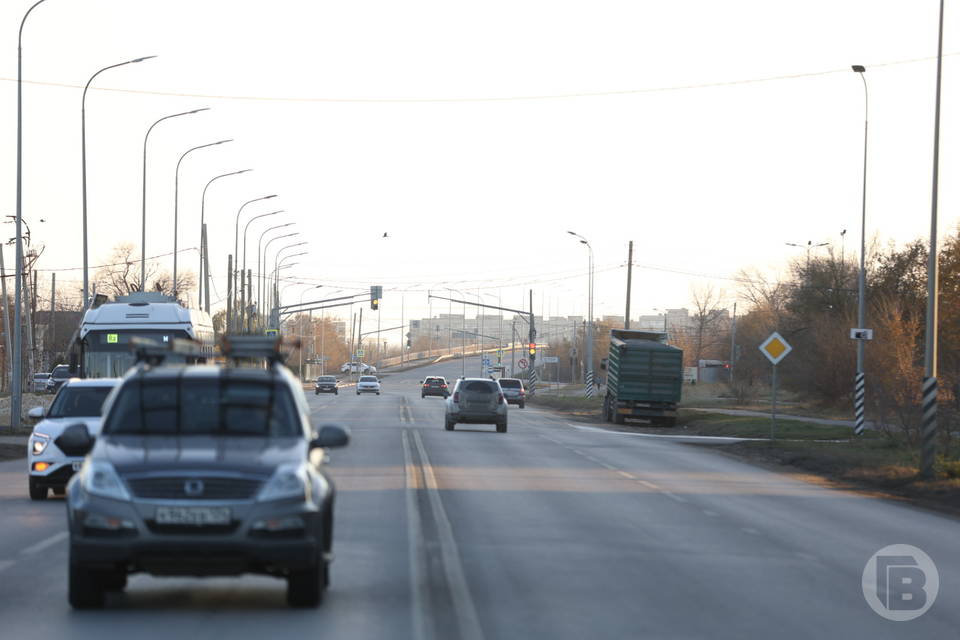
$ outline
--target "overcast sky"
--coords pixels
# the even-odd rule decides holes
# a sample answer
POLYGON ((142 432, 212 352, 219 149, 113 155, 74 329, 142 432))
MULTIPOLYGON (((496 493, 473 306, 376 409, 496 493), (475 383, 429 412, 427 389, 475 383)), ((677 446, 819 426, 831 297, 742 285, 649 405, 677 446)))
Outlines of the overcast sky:
MULTIPOLYGON (((100 264, 120 242, 140 243, 142 147, 145 130, 158 117, 204 106, 211 111, 163 122, 152 133, 148 153, 148 257, 172 251, 174 168, 184 150, 227 137, 234 143, 194 152, 181 164, 179 247, 198 247, 201 190, 212 176, 249 167, 254 172, 217 181, 206 201, 216 298, 223 297, 237 209, 246 200, 276 192, 277 199, 247 207, 244 217, 282 207, 288 213, 252 223, 254 241, 270 220, 294 221, 310 252, 288 274, 332 291, 384 285, 383 323, 398 321, 402 294, 407 318, 427 314, 427 288, 481 289, 515 307, 534 289, 535 309, 564 315, 585 313, 587 253, 566 231, 572 229, 589 238, 596 254, 596 314, 623 314, 627 241, 635 241, 634 314, 690 305, 691 288, 709 283, 735 301, 737 271, 754 267, 774 276, 805 252, 785 245, 828 242, 838 251, 846 228, 845 255, 852 260, 859 245, 864 89, 850 64, 866 64, 870 95, 867 237, 900 243, 929 234, 937 16, 937 0, 681 1, 340 2, 203 0, 48 0, 30 14, 24 40, 24 214, 36 242, 46 246, 39 268, 57 270, 60 287, 80 288, 81 247, 80 104, 83 84, 99 68, 148 54, 160 57, 100 74, 87 97, 88 183, 92 264, 100 264)), ((15 212, 16 50, 18 25, 31 0, 0 2, 0 215, 15 212)), ((960 9, 947 2, 942 133, 940 232, 956 229, 958 205, 958 66, 960 9)), ((197 270, 198 253, 181 253, 180 269, 197 270)), ((291 286, 285 300, 295 303, 306 286, 291 286)))

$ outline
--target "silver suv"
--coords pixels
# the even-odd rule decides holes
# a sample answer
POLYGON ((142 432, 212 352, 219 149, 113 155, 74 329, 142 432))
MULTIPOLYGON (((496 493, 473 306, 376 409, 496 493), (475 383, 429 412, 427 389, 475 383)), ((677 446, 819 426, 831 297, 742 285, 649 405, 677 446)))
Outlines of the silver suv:
POLYGON ((286 578, 288 605, 317 606, 327 585, 331 549, 334 488, 322 469, 325 448, 347 445, 349 433, 345 427, 325 425, 315 432, 309 421, 309 410, 299 381, 280 363, 272 360, 267 368, 195 365, 138 365, 130 370, 104 403, 102 429, 95 441, 82 423, 68 427, 57 441, 66 454, 90 452, 81 469, 69 483, 67 508, 70 534, 69 601, 74 608, 102 607, 106 590, 123 590, 129 573, 194 576, 257 573, 286 578))
POLYGON ((507 430, 507 405, 502 391, 497 381, 487 378, 461 378, 457 382, 452 395, 446 401, 445 430, 452 431, 457 423, 480 424, 495 424, 497 432, 504 434, 507 430))

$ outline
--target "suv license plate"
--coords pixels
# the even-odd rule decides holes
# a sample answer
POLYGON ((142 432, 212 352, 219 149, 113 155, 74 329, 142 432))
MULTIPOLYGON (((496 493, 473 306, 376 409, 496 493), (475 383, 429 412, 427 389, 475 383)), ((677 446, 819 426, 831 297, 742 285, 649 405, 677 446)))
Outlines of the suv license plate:
POLYGON ((209 525, 225 525, 230 523, 231 516, 230 509, 226 507, 161 507, 156 508, 155 518, 156 524, 175 525, 194 525, 198 526, 209 525))

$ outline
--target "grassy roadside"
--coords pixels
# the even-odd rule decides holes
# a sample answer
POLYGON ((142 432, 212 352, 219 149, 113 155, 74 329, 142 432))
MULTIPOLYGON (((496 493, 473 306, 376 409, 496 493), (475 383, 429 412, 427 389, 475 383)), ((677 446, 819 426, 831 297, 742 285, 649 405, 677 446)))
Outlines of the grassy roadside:
MULTIPOLYGON (((764 416, 739 416, 688 411, 680 409, 676 428, 653 427, 644 423, 632 423, 614 428, 631 432, 670 435, 720 436, 761 439, 755 441, 701 445, 774 470, 800 473, 807 479, 829 486, 902 500, 932 509, 960 514, 960 460, 939 458, 935 480, 919 479, 919 449, 904 439, 869 430, 861 437, 853 437, 850 427, 818 424, 794 419, 777 421, 774 440, 769 440, 771 420, 764 416)), ((600 422, 600 400, 574 397, 541 396, 527 402, 585 420, 600 422)))

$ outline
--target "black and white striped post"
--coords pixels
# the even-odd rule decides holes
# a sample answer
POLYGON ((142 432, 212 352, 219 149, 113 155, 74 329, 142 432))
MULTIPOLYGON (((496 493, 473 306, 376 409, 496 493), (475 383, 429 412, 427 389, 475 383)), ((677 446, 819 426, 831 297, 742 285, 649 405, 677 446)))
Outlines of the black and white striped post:
POLYGON ((855 421, 854 434, 860 435, 864 432, 865 416, 864 400, 865 398, 865 377, 864 373, 857 373, 855 384, 855 421))
POLYGON ((590 398, 594 397, 595 392, 594 377, 594 373, 592 370, 588 370, 586 374, 586 378, 584 391, 584 395, 586 398, 590 398))

